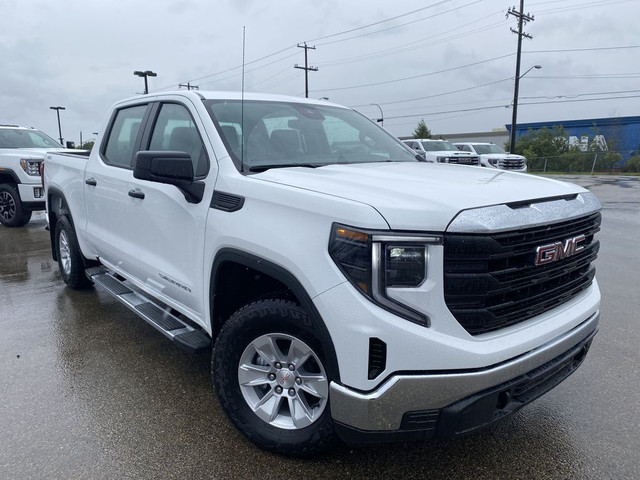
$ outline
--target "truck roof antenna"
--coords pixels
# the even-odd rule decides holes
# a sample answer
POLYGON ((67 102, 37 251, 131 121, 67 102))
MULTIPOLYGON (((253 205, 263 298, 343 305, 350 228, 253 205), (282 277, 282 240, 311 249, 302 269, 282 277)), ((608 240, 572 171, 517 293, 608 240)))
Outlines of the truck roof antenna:
POLYGON ((240 154, 241 166, 240 171, 243 172, 244 170, 244 151, 245 139, 244 116, 244 102, 245 68, 245 48, 246 30, 246 26, 243 26, 243 37, 242 60, 242 69, 241 92, 241 156, 240 154))

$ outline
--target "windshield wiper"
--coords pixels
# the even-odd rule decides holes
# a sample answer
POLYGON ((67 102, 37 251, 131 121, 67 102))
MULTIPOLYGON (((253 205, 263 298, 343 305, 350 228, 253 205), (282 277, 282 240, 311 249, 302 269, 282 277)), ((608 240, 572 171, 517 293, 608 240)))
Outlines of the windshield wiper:
POLYGON ((316 168, 321 165, 305 163, 293 163, 291 164, 275 164, 259 165, 250 167, 249 170, 251 172, 263 172, 270 169, 278 168, 301 167, 312 168, 316 168))

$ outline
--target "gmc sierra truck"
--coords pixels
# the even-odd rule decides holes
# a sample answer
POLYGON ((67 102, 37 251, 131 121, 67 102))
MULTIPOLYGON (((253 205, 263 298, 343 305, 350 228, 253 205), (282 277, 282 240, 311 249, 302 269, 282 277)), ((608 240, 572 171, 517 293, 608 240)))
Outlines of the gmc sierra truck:
POLYGON ((45 210, 44 190, 41 183, 40 166, 46 152, 56 149, 62 149, 61 145, 45 134, 34 128, 15 125, 0 125, 0 223, 6 227, 21 227, 30 221, 33 211, 45 210))
POLYGON ((115 104, 90 155, 46 154, 44 178, 53 258, 57 260, 62 279, 70 288, 102 287, 179 347, 192 351, 212 351, 212 377, 220 402, 231 421, 253 442, 271 451, 302 456, 322 451, 338 437, 350 444, 455 436, 471 432, 521 408, 564 380, 582 363, 598 327, 600 295, 593 265, 599 248, 600 204, 594 195, 578 186, 523 174, 425 162, 392 135, 352 109, 330 103, 283 96, 221 92, 185 91, 138 96, 115 104))

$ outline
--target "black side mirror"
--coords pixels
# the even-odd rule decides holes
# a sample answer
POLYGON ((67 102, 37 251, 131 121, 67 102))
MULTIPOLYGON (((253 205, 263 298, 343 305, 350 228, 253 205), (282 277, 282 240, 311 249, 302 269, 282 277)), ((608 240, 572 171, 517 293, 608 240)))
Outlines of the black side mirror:
POLYGON ((135 154, 133 169, 133 174, 134 178, 161 183, 174 185, 178 187, 187 187, 194 183, 194 177, 193 164, 190 156, 187 152, 167 151, 140 151, 135 154))

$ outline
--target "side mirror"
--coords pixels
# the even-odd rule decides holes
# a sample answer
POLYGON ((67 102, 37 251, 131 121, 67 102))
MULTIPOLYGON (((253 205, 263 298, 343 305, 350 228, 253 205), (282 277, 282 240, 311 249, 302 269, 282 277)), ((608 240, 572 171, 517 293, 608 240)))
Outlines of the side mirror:
POLYGON ((179 187, 187 187, 193 184, 194 178, 193 164, 190 156, 187 152, 167 151, 140 151, 135 154, 133 169, 133 174, 134 178, 172 185, 179 187))
POLYGON ((66 141, 66 148, 69 149, 76 149, 75 142, 71 141, 66 141))

